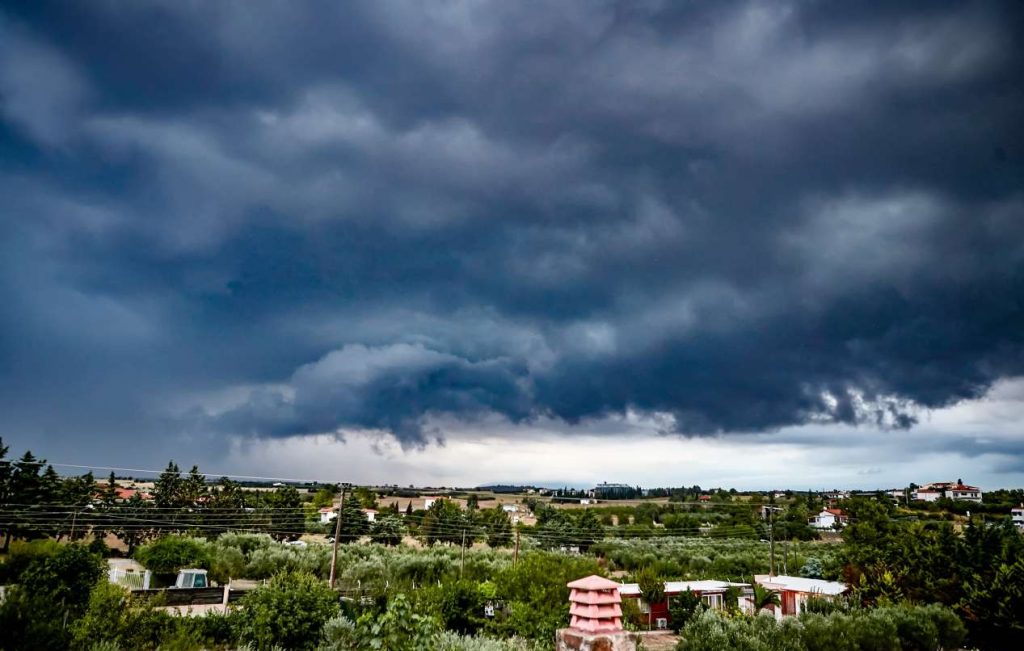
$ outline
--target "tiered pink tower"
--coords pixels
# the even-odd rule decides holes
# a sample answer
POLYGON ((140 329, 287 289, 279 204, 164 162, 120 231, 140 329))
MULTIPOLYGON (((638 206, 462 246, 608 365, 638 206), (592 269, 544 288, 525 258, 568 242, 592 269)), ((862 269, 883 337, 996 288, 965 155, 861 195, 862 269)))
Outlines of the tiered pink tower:
POLYGON ((590 634, 622 632, 622 621, 621 600, 618 583, 596 575, 592 575, 566 584, 571 590, 570 599, 570 628, 590 634))

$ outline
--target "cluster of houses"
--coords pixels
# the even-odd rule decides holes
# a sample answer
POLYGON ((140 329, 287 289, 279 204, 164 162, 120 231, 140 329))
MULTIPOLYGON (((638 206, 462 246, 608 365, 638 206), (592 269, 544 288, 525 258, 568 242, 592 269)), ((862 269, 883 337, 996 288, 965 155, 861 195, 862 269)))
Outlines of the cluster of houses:
POLYGON ((911 492, 911 499, 929 502, 933 502, 943 498, 954 500, 981 503, 983 494, 981 489, 975 486, 967 485, 959 479, 955 482, 937 482, 918 487, 911 492))
MULTIPOLYGON (((721 610, 726 608, 726 593, 731 589, 738 594, 737 604, 741 612, 755 614, 755 608, 753 584, 713 580, 694 580, 690 581, 667 581, 664 585, 665 601, 652 604, 647 603, 638 584, 632 583, 619 584, 618 589, 621 598, 635 600, 645 623, 649 620, 658 629, 668 628, 671 622, 670 608, 673 600, 686 592, 690 592, 697 597, 709 608, 721 610)), ((839 582, 793 576, 767 575, 754 575, 754 583, 774 592, 779 595, 779 605, 769 605, 761 612, 768 612, 778 619, 803 613, 810 599, 832 599, 845 593, 848 586, 839 582)))

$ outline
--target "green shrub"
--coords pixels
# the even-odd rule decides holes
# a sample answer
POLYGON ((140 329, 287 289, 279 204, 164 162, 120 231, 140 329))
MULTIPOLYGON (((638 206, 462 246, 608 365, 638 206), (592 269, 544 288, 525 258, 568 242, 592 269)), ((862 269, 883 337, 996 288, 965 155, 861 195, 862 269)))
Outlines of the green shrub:
POLYGON ((438 620, 430 616, 417 613, 413 605, 403 594, 399 594, 388 602, 383 612, 365 612, 355 623, 344 617, 336 617, 326 622, 323 628, 323 640, 319 651, 369 651, 373 650, 402 651, 418 651, 437 648, 442 630, 438 620))
POLYGON ((277 645, 289 649, 314 649, 318 643, 324 623, 339 612, 337 596, 327 585, 309 573, 297 572, 286 572, 273 577, 268 584, 260 587, 245 596, 242 601, 242 607, 238 612, 238 632, 241 639, 252 644, 261 651, 277 645))
POLYGON ((436 651, 549 651, 551 645, 538 643, 520 638, 515 638, 502 640, 478 636, 466 636, 450 631, 442 633, 437 643, 436 651))
POLYGON ((828 615, 813 613, 800 616, 800 620, 803 627, 803 640, 807 651, 859 651, 852 626, 850 617, 842 614, 832 614, 828 615))
POLYGON ((939 634, 936 626, 927 612, 919 608, 897 608, 888 609, 896 624, 901 651, 935 651, 939 646, 939 634))
POLYGON ((176 574, 181 568, 194 568, 211 569, 211 552, 210 545, 203 539, 177 535, 169 535, 157 539, 138 548, 135 554, 136 559, 155 574, 176 574))

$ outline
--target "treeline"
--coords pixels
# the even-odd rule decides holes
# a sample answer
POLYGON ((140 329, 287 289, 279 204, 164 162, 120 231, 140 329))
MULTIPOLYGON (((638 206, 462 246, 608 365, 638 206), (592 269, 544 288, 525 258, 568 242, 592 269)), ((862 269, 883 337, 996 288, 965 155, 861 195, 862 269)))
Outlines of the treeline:
MULTIPOLYGON (((229 530, 262 530, 280 539, 299 536, 307 529, 302 497, 294 486, 286 486, 267 491, 248 490, 226 477, 211 485, 195 465, 185 474, 172 460, 155 481, 149 499, 144 499, 142 490, 132 490, 130 497, 124 498, 120 492, 127 490, 118 484, 113 472, 105 481, 98 483, 91 472, 75 477, 62 477, 45 461, 27 451, 16 460, 0 462, 0 529, 3 533, 5 552, 13 539, 31 540, 46 537, 79 541, 90 536, 101 548, 103 538, 110 532, 131 550, 146 541, 169 533, 194 531, 213 536, 229 530)), ((0 458, 6 458, 8 448, 0 439, 0 458)))
POLYGON ((949 522, 898 521, 894 518, 895 508, 889 500, 853 499, 843 502, 852 522, 843 532, 844 579, 860 603, 870 606, 903 603, 941 603, 953 608, 967 625, 971 643, 983 649, 1018 648, 1004 646, 1008 639, 1019 645, 1019 635, 1024 629, 1024 538, 1007 517, 994 524, 974 517, 960 532, 949 522))

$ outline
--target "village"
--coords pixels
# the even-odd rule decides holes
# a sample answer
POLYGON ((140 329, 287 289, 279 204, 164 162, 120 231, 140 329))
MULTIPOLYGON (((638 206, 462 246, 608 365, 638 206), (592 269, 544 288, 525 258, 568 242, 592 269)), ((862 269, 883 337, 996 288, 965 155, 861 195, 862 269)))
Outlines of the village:
MULTIPOLYGON (((693 486, 653 488, 602 482, 588 488, 524 486, 432 487, 373 486, 206 477, 196 466, 186 473, 173 462, 150 476, 61 475, 28 452, 1 467, 6 499, 0 517, 6 555, 0 556, 1 611, 18 607, 23 594, 31 594, 43 566, 90 568, 107 588, 80 582, 67 594, 85 607, 95 599, 119 599, 126 614, 163 618, 164 625, 223 647, 237 627, 260 626, 261 599, 297 580, 305 593, 319 594, 324 610, 354 623, 369 612, 384 617, 400 595, 431 612, 444 631, 518 639, 540 650, 555 635, 557 649, 585 649, 604 635, 617 650, 676 648, 685 638, 685 631, 712 615, 797 622, 833 613, 872 617, 891 616, 877 591, 889 589, 870 564, 881 552, 870 537, 887 530, 907 541, 944 540, 943 545, 971 545, 998 534, 1007 552, 1024 544, 1024 494, 1019 490, 984 491, 959 480, 875 490, 739 490, 693 486), (533 612, 528 627, 516 613, 533 612)), ((61 569, 47 581, 61 582, 73 576, 61 569)), ((83 618, 79 635, 91 636, 83 618)))

